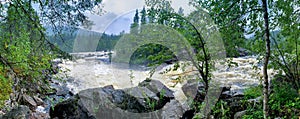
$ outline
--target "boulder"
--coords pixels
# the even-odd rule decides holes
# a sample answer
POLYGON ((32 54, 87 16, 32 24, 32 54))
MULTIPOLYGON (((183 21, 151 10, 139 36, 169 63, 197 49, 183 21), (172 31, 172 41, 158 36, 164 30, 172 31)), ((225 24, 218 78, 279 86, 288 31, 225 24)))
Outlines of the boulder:
POLYGON ((157 80, 149 79, 147 79, 145 80, 138 84, 140 85, 137 86, 141 87, 145 87, 149 89, 149 90, 153 92, 158 96, 162 96, 162 94, 164 98, 174 99, 176 97, 172 94, 175 93, 171 90, 161 82, 157 80))
POLYGON ((28 119, 30 116, 31 111, 30 111, 29 107, 24 105, 20 105, 20 106, 14 108, 10 111, 4 115, 3 115, 2 119, 28 119))
POLYGON ((56 95, 59 96, 65 96, 69 94, 70 94, 70 92, 68 88, 64 86, 60 87, 56 89, 57 90, 56 95))
POLYGON ((40 98, 36 96, 33 96, 33 98, 35 101, 37 105, 37 106, 44 105, 44 101, 40 98))
POLYGON ((251 53, 249 50, 239 47, 237 48, 236 49, 238 53, 238 56, 236 57, 242 57, 250 55, 251 53))
POLYGON ((89 89, 81 91, 73 97, 54 106, 54 110, 51 110, 50 113, 51 118, 72 118, 76 119, 83 118, 92 118, 111 119, 120 118, 125 119, 142 118, 140 119, 147 118, 155 119, 168 118, 181 118, 185 111, 181 104, 178 101, 174 100, 174 96, 172 91, 165 86, 161 82, 154 80, 149 80, 141 82, 138 87, 123 89, 115 89, 111 85, 100 88, 89 89))
POLYGON ((162 111, 161 115, 162 119, 178 119, 182 118, 182 116, 185 112, 184 108, 182 106, 179 101, 175 100, 172 100, 166 104, 162 109, 162 111))
POLYGON ((205 87, 204 84, 199 81, 195 79, 190 79, 192 80, 188 80, 187 83, 182 86, 182 90, 187 98, 194 99, 194 101, 203 102, 203 99, 204 101, 206 95, 205 91, 205 87))
POLYGON ((224 90, 225 87, 223 87, 223 90, 220 96, 220 99, 224 100, 237 97, 244 97, 244 90, 238 89, 240 90, 230 90, 230 87, 228 91, 227 89, 224 90))
POLYGON ((92 118, 92 116, 89 116, 88 112, 84 106, 82 106, 82 104, 79 99, 79 96, 77 95, 67 100, 57 104, 54 108, 54 110, 50 109, 50 117, 52 118, 65 119, 69 118, 76 119, 83 119, 92 118))
POLYGON ((25 105, 29 107, 31 110, 35 110, 37 106, 37 104, 34 99, 30 96, 25 94, 21 95, 20 105, 21 103, 21 105, 25 105))

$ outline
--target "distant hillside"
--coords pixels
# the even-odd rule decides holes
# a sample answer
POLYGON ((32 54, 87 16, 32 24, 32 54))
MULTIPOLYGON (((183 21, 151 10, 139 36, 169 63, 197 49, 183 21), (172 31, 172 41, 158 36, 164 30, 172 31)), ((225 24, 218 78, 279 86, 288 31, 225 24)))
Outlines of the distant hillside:
POLYGON ((112 50, 114 46, 121 36, 122 35, 109 35, 104 33, 100 33, 83 29, 77 28, 63 28, 63 29, 60 35, 55 35, 55 34, 48 26, 47 31, 48 37, 50 40, 50 42, 56 45, 62 50, 69 53, 76 52, 86 52, 103 51, 112 50))

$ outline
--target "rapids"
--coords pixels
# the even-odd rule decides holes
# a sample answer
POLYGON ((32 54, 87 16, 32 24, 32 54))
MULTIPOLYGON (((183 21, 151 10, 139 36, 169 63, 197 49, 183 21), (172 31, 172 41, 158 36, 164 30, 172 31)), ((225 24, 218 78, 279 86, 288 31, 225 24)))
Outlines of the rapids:
MULTIPOLYGON (((107 62, 109 57, 107 52, 88 52, 84 53, 73 53, 72 55, 76 57, 77 59, 73 61, 67 60, 62 60, 59 65, 63 72, 58 74, 59 77, 67 78, 67 85, 73 93, 78 93, 79 91, 91 88, 102 87, 108 85, 112 85, 116 88, 127 88, 135 86, 140 82, 146 79, 149 75, 150 70, 142 70, 132 69, 118 68, 113 64, 107 62)), ((221 85, 229 86, 233 89, 244 89, 248 87, 257 85, 261 83, 262 73, 262 64, 258 61, 256 56, 248 56, 244 57, 234 58, 231 60, 236 64, 229 66, 228 62, 220 61, 215 61, 215 67, 212 73, 212 80, 220 82, 221 85)), ((169 69, 172 69, 174 64, 170 65, 163 65, 156 69, 155 73, 150 77, 153 79, 159 80, 175 92, 174 94, 177 100, 178 100, 183 104, 187 98, 183 93, 181 89, 182 85, 186 82, 187 76, 191 76, 188 78, 196 78, 195 76, 197 73, 194 67, 190 66, 180 67, 179 69, 166 72, 165 71, 169 69)), ((271 79, 277 72, 271 69, 268 71, 271 79)), ((180 64, 187 64, 184 62, 180 62, 180 64)))

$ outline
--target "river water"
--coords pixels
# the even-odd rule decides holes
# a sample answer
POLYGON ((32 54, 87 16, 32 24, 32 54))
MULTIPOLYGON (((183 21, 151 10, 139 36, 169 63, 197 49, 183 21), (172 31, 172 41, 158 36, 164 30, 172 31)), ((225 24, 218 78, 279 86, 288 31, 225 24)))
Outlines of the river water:
MULTIPOLYGON (((148 77, 150 77, 149 70, 143 70, 120 68, 115 66, 119 64, 114 64, 108 63, 108 53, 104 52, 87 52, 85 53, 74 53, 72 54, 78 58, 73 61, 68 60, 64 60, 58 65, 62 68, 63 72, 58 74, 58 76, 67 79, 67 85, 73 93, 77 93, 82 90, 93 88, 102 87, 108 85, 112 85, 118 89, 125 88, 129 88, 138 85, 138 83, 144 80, 148 77)), ((244 89, 250 86, 254 86, 261 83, 262 73, 262 66, 256 58, 256 56, 248 56, 246 57, 233 58, 231 61, 236 63, 230 66, 222 61, 217 61, 215 64, 215 68, 212 73, 212 80, 220 82, 221 85, 231 86, 231 89, 244 89)), ((189 65, 186 66, 173 71, 173 70, 163 73, 167 70, 173 68, 173 65, 161 65, 154 73, 151 78, 160 81, 170 88, 174 93, 176 99, 183 103, 187 98, 183 93, 181 89, 182 85, 187 82, 186 81, 188 75, 191 78, 195 78, 196 73, 195 68, 189 65)), ((277 72, 271 69, 269 70, 270 80, 277 72)), ((179 62, 182 64, 187 64, 184 62, 179 62)))

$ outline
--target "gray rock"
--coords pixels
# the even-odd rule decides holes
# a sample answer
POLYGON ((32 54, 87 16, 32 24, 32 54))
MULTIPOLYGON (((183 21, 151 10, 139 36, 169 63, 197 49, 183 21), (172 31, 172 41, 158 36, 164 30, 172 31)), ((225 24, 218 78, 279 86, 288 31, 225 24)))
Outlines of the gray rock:
POLYGON ((239 47, 235 49, 237 50, 239 56, 236 57, 241 57, 250 55, 251 53, 249 50, 239 47))
POLYGON ((234 114, 234 119, 242 119, 242 117, 246 114, 246 110, 242 111, 241 111, 234 114))
POLYGON ((167 87, 162 83, 160 81, 151 79, 146 79, 148 80, 145 80, 138 84, 140 85, 137 86, 141 87, 145 87, 147 88, 158 95, 158 96, 161 95, 162 95, 167 98, 173 99, 176 97, 172 94, 175 93, 167 87))
POLYGON ((156 103, 160 100, 156 95, 155 93, 151 92, 148 88, 142 87, 134 87, 132 88, 123 90, 127 93, 127 94, 133 96, 139 104, 139 105, 143 106, 142 108, 146 109, 151 110, 148 103, 156 103))
POLYGON ((30 111, 29 107, 28 107, 24 105, 21 105, 19 106, 15 108, 14 108, 10 111, 4 115, 3 115, 2 119, 28 119, 30 116, 31 111, 30 111))
POLYGON ((163 107, 161 115, 162 119, 179 119, 181 118, 185 111, 179 101, 175 100, 172 100, 163 107))
POLYGON ((24 93, 21 97, 21 102, 20 103, 21 105, 25 105, 29 107, 31 110, 35 110, 37 106, 37 104, 34 99, 30 96, 25 94, 24 93))
POLYGON ((150 81, 142 83, 137 87, 130 88, 121 90, 122 89, 114 89, 113 86, 106 86, 102 88, 98 88, 88 89, 80 92, 74 97, 58 104, 54 108, 54 110, 51 110, 50 113, 51 118, 72 118, 76 119, 83 118, 90 118, 113 119, 120 119, 118 118, 127 119, 132 119, 136 118, 143 119, 150 119, 174 118, 176 119, 181 117, 185 111, 179 102, 170 98, 174 97, 171 90, 165 87, 161 82, 157 81, 150 81), (163 89, 167 91, 163 93, 159 89, 163 89), (156 105, 149 106, 149 104, 154 104, 156 105))
POLYGON ((228 99, 238 97, 244 97, 244 90, 239 90, 241 89, 237 90, 231 90, 223 91, 220 96, 220 99, 228 99))
POLYGON ((50 116, 51 118, 66 119, 71 119, 69 118, 76 119, 82 119, 93 118, 89 116, 88 112, 84 106, 82 106, 82 104, 79 99, 78 95, 75 96, 67 100, 57 104, 54 108, 54 110, 51 109, 50 112, 50 116))
POLYGON ((33 98, 35 101, 37 105, 37 106, 44 105, 44 101, 40 98, 36 96, 33 96, 33 98))
POLYGON ((206 94, 205 92, 205 88, 204 84, 195 79, 190 79, 192 80, 188 80, 187 83, 182 86, 182 90, 186 96, 188 98, 196 100, 194 101, 202 102, 204 99, 206 94))
POLYGON ((35 112, 30 115, 30 119, 50 119, 50 117, 48 113, 35 112))
POLYGON ((254 99, 249 99, 248 102, 258 103, 262 100, 262 96, 258 97, 254 99))
POLYGON ((62 86, 55 89, 57 90, 56 94, 58 96, 64 96, 68 95, 70 91, 69 90, 66 86, 62 86))

